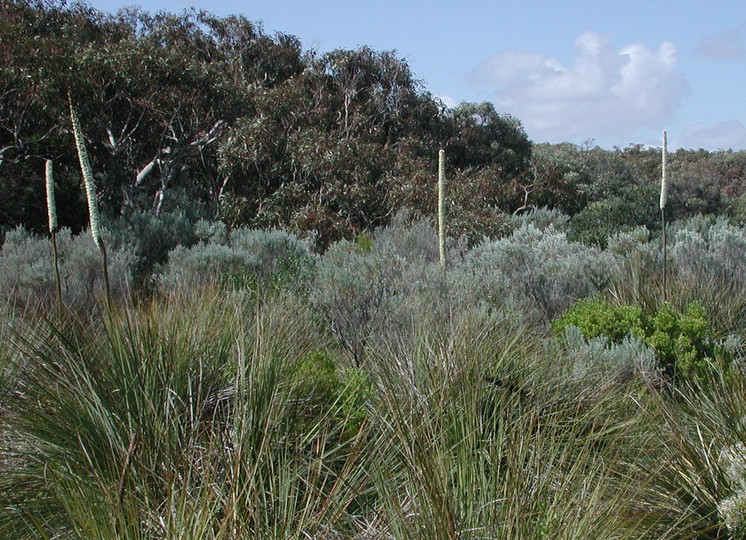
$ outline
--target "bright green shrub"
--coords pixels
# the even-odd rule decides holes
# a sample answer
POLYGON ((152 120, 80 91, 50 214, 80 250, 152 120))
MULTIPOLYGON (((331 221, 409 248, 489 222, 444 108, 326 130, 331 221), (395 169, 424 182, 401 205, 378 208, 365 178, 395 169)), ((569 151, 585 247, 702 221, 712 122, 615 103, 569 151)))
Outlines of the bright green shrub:
POLYGON ((696 302, 691 302, 683 313, 676 312, 670 304, 662 304, 653 315, 646 315, 639 307, 626 305, 614 306, 601 298, 580 301, 551 323, 552 329, 559 340, 564 341, 566 328, 570 326, 577 327, 585 339, 604 337, 611 343, 620 343, 629 336, 641 340, 654 351, 659 367, 672 377, 697 377, 705 374, 717 363, 728 360, 728 353, 714 338, 705 309, 696 302))
POLYGON ((655 350, 661 366, 670 374, 681 374, 685 376, 701 374, 709 370, 716 361, 726 356, 725 351, 717 345, 711 334, 707 314, 703 307, 695 302, 691 302, 684 313, 678 313, 668 304, 662 305, 656 314, 651 318, 647 342, 655 350))
POLYGON ((645 335, 643 315, 641 308, 631 306, 612 306, 601 298, 597 297, 580 301, 551 323, 552 328, 555 334, 562 340, 566 326, 576 326, 587 340, 599 337, 606 337, 614 343, 621 343, 624 338, 631 335, 637 339, 645 335))

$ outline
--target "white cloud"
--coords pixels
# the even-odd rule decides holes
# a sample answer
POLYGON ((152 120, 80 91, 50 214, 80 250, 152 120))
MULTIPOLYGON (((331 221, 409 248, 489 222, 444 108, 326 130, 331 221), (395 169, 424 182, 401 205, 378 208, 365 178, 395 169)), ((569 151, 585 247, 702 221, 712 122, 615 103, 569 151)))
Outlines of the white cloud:
POLYGON ((683 142, 682 146, 688 148, 703 148, 708 150, 729 149, 741 149, 746 148, 746 127, 741 121, 735 120, 728 120, 712 125, 701 124, 689 126, 683 130, 682 137, 683 142))
POLYGON ((495 86, 494 100, 498 110, 513 114, 521 120, 532 139, 539 142, 555 142, 613 135, 619 137, 633 134, 637 129, 650 127, 657 128, 671 114, 688 88, 684 76, 676 71, 676 47, 671 42, 662 42, 657 51, 640 44, 629 45, 617 50, 608 42, 608 38, 590 30, 580 36, 575 43, 575 58, 572 67, 565 66, 555 58, 543 53, 509 50, 497 54, 472 71, 468 76, 473 84, 495 86))
POLYGON ((746 24, 742 24, 733 31, 707 36, 693 52, 709 58, 731 60, 741 60, 746 58, 746 51, 744 48, 744 38, 746 38, 746 24))

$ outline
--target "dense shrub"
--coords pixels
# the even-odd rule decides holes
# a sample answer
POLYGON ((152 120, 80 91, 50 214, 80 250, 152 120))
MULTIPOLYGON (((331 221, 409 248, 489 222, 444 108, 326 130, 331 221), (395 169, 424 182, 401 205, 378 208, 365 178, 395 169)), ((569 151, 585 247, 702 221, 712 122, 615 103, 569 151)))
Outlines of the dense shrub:
POLYGON ((601 337, 607 338, 613 343, 619 343, 628 336, 635 338, 644 338, 646 333, 642 310, 635 306, 614 306, 601 298, 583 299, 552 322, 551 326, 555 334, 561 339, 567 327, 576 327, 586 339, 601 337))
POLYGON ((724 447, 719 457, 720 465, 724 468, 733 490, 734 494, 720 501, 718 505, 718 514, 730 532, 740 539, 746 534, 746 445, 740 442, 733 445, 724 447))
MULTIPOLYGON (((22 307, 54 302, 56 291, 51 244, 48 238, 39 237, 20 227, 7 233, 0 255, 0 301, 22 307)), ((86 231, 74 237, 68 228, 57 232, 57 242, 63 301, 69 307, 76 309, 91 306, 91 300, 103 292, 103 274, 101 253, 86 231)), ((112 295, 116 298, 124 298, 130 293, 132 282, 132 273, 136 258, 132 249, 128 245, 108 250, 108 268, 112 295)))
POLYGON ((571 217, 554 208, 543 207, 534 209, 529 212, 520 213, 512 216, 511 220, 519 227, 526 225, 531 224, 536 228, 542 230, 546 229, 551 226, 557 231, 565 233, 568 229, 570 218, 571 217))
POLYGON ((655 352, 659 367, 672 377, 699 377, 711 372, 715 365, 728 360, 728 355, 723 346, 714 339, 706 311, 696 302, 691 302, 683 313, 677 312, 668 304, 662 304, 654 314, 644 314, 640 308, 627 305, 615 306, 600 298, 581 301, 552 322, 552 328, 556 336, 563 340, 568 327, 576 327, 586 340, 601 337, 609 339, 609 343, 622 343, 626 338, 640 339, 655 352))
POLYGON ((643 225, 651 230, 657 228, 660 218, 655 191, 639 189, 623 197, 611 197, 591 202, 582 210, 571 218, 568 233, 571 239, 590 245, 596 245, 605 247, 610 236, 620 232, 628 231, 643 225))
POLYGON ((613 341, 608 337, 602 335, 590 338, 586 337, 580 329, 574 326, 566 326, 562 338, 566 357, 572 362, 570 376, 575 379, 583 379, 591 377, 596 377, 602 381, 612 381, 625 382, 637 375, 642 375, 645 380, 656 381, 658 377, 658 365, 654 351, 646 345, 643 340, 628 335, 622 338, 620 342, 613 341))
POLYGON ((128 246, 137 258, 134 268, 134 278, 138 284, 146 283, 151 276, 154 268, 165 263, 169 252, 179 246, 189 247, 197 242, 198 238, 195 224, 185 213, 164 213, 157 215, 152 212, 141 211, 120 219, 111 221, 109 227, 113 245, 118 246, 128 246))
POLYGON ((468 253, 459 278, 471 283, 473 288, 491 303, 506 301, 542 320, 549 321, 577 301, 598 292, 618 271, 618 258, 596 248, 569 241, 564 233, 558 232, 551 226, 543 231, 530 224, 517 229, 509 238, 484 242, 468 253))
POLYGON ((402 276, 406 260, 394 254, 394 247, 388 243, 376 243, 368 249, 361 249, 356 243, 341 241, 332 245, 318 262, 317 273, 310 297, 313 306, 326 321, 332 331, 351 354, 356 364, 361 364, 366 341, 375 334, 379 334, 395 320, 394 313, 398 307, 403 286, 402 276))
MULTIPOLYGON (((375 239, 376 243, 388 244, 392 247, 393 253, 410 261, 419 261, 429 263, 435 263, 439 261, 439 247, 438 232, 436 228, 430 221, 423 219, 412 221, 408 212, 398 213, 388 226, 375 230, 375 239)), ((446 241, 447 257, 451 263, 460 261, 463 257, 466 250, 467 239, 463 237, 457 238, 447 236, 446 241)))
POLYGON ((681 279, 692 281, 717 278, 726 281, 740 281, 746 278, 746 230, 730 224, 725 218, 710 218, 702 216, 697 216, 675 224, 671 229, 672 243, 669 251, 681 279))
POLYGON ((169 253, 168 262, 158 279, 162 287, 169 289, 180 287, 192 287, 218 282, 239 288, 260 286, 287 287, 299 290, 304 289, 312 275, 313 259, 308 244, 292 234, 281 230, 258 230, 240 227, 224 235, 222 228, 202 222, 196 232, 206 240, 191 247, 179 246, 169 253))

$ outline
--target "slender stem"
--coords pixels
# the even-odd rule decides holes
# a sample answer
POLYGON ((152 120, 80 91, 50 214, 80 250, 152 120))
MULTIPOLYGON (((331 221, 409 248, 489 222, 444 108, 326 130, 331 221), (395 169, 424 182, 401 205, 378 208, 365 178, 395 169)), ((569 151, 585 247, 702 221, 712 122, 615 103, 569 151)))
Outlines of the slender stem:
POLYGON ((112 306, 112 299, 110 289, 108 270, 107 252, 103 240, 99 241, 99 247, 102 254, 103 277, 105 290, 107 310, 111 310, 112 306))
POLYGON ((668 181, 666 173, 667 157, 667 133, 664 129, 662 133, 661 171, 661 189, 659 206, 661 211, 663 243, 663 301, 667 302, 667 250, 666 221, 665 210, 667 203, 668 181))
POLYGON ((63 312, 62 293, 61 284, 61 280, 58 263, 58 254, 56 238, 56 232, 52 231, 51 234, 51 239, 53 254, 53 260, 56 284, 57 296, 57 302, 59 315, 61 316, 63 312))
POLYGON ((667 302, 667 237, 666 228, 665 209, 661 209, 662 225, 663 254, 663 299, 664 303, 667 302))

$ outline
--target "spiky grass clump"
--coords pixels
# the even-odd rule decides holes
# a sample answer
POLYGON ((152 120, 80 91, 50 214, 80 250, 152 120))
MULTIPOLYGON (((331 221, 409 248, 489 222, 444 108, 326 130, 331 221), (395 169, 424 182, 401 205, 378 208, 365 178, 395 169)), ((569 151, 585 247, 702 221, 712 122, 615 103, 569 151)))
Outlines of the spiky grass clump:
POLYGON ((0 529, 11 538, 298 538, 346 527, 347 508, 365 483, 355 477, 364 469, 354 466, 359 454, 354 441, 339 439, 343 422, 329 420, 336 406, 332 403, 312 421, 296 422, 294 417, 303 411, 296 373, 299 361, 317 346, 315 333, 298 306, 288 301, 264 306, 252 305, 241 299, 205 294, 183 298, 171 298, 127 315, 113 315, 93 326, 37 324, 17 339, 17 363, 23 367, 18 389, 4 408, 2 433, 9 449, 0 463, 0 529))
POLYGON ((369 362, 375 379, 374 422, 380 429, 373 471, 388 532, 395 538, 641 538, 645 531, 642 518, 631 517, 637 488, 625 479, 618 455, 629 449, 629 440, 639 429, 640 418, 631 400, 623 400, 622 390, 589 393, 581 386, 567 386, 551 372, 551 362, 538 336, 508 320, 489 317, 464 322, 454 333, 441 333, 426 324, 414 340, 369 362), (624 412, 619 403, 630 406, 624 412))

